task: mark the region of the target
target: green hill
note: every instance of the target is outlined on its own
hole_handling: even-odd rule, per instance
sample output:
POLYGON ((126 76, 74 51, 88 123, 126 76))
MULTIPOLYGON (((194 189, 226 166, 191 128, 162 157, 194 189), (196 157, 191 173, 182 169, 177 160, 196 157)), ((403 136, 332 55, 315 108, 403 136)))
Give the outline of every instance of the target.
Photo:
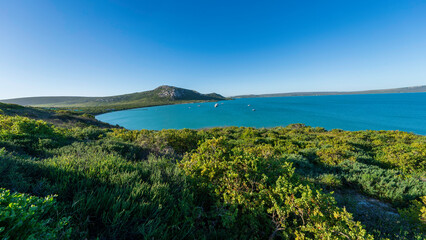
POLYGON ((72 110, 79 110, 93 114, 97 114, 116 110, 120 110, 152 106, 202 101, 214 101, 223 100, 227 99, 217 93, 204 94, 191 90, 170 86, 161 86, 153 90, 129 94, 105 97, 35 97, 0 100, 0 102, 16 104, 27 106, 50 108, 60 108, 72 110))

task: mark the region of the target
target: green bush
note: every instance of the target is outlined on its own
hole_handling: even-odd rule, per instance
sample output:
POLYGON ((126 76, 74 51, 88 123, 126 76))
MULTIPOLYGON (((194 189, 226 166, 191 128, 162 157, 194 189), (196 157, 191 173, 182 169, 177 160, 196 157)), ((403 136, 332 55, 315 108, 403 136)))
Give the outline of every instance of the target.
POLYGON ((346 161, 341 164, 340 166, 342 170, 341 177, 350 184, 354 184, 358 189, 371 196, 391 202, 397 206, 405 206, 409 201, 424 195, 426 195, 426 182, 421 181, 418 176, 406 176, 401 172, 396 170, 382 169, 382 168, 361 163, 346 161))
POLYGON ((105 137, 108 131, 109 130, 102 129, 97 127, 89 126, 90 127, 78 128, 74 128, 70 131, 69 135, 80 140, 97 140, 101 139, 105 137))
MULTIPOLYGON (((230 230, 230 238, 273 238, 277 236, 287 239, 344 239, 348 238, 355 239, 371 239, 359 223, 353 221, 351 215, 344 210, 339 209, 331 196, 314 190, 307 184, 302 184, 294 174, 294 170, 289 162, 283 161, 270 155, 267 148, 259 146, 252 149, 233 147, 223 138, 207 140, 193 153, 186 156, 182 162, 181 166, 188 175, 192 178, 197 190, 209 194, 216 206, 214 209, 223 209, 206 214, 221 220, 223 227, 230 230)), ((204 195, 201 201, 210 201, 204 195)))
POLYGON ((54 126, 50 125, 43 121, 39 120, 33 120, 28 118, 17 116, 11 117, 0 115, 0 139, 11 139, 22 136, 36 136, 39 138, 55 138, 60 136, 59 132, 54 126))
POLYGON ((394 144, 382 147, 378 154, 378 160, 386 164, 397 167, 403 171, 407 173, 418 172, 422 172, 426 171, 426 141, 419 141, 417 142, 413 142, 410 144, 406 144, 402 143, 394 144))
POLYGON ((340 178, 334 174, 324 174, 320 176, 318 180, 319 180, 319 182, 329 188, 333 188, 334 189, 342 187, 342 182, 340 178))
POLYGON ((42 198, 19 193, 12 193, 8 190, 0 188, 0 237, 3 239, 66 239, 70 237, 71 229, 68 225, 70 217, 65 217, 61 218, 57 216, 59 209, 54 198, 50 196, 42 198))
POLYGON ((20 151, 32 155, 39 156, 43 155, 50 149, 66 144, 66 136, 64 135, 64 131, 46 123, 47 122, 34 120, 28 118, 16 116, 15 117, 11 117, 0 115, 0 146, 6 146, 16 151, 20 151))
POLYGON ((422 196, 417 200, 413 200, 411 205, 407 208, 398 210, 400 211, 398 212, 407 219, 408 219, 411 224, 412 224, 412 228, 417 228, 421 231, 425 232, 426 230, 426 196, 422 196))

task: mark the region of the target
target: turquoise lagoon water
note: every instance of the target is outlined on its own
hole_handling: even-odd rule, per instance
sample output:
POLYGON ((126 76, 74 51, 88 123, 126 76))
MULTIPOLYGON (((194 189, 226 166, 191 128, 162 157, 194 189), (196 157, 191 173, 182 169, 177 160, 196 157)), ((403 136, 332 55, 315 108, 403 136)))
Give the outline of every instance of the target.
POLYGON ((426 93, 405 93, 401 94, 379 94, 357 95, 321 96, 281 97, 267 98, 247 98, 218 102, 218 107, 214 108, 215 102, 184 104, 134 109, 108 113, 97 116, 99 120, 113 124, 117 124, 131 130, 148 129, 153 130, 190 128, 195 129, 224 126, 274 127, 297 123, 301 123, 315 127, 323 127, 327 129, 362 130, 398 130, 412 132, 418 134, 426 135, 426 93))

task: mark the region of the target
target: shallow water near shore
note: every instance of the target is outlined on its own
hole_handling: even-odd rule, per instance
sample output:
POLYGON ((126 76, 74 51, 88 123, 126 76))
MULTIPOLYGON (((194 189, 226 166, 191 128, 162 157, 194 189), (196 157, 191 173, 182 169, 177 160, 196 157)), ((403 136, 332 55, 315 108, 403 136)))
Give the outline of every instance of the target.
POLYGON ((112 124, 117 124, 131 130, 148 129, 153 130, 190 128, 195 129, 228 126, 269 127, 284 126, 295 123, 301 123, 315 127, 323 127, 327 129, 360 130, 399 130, 426 135, 426 93, 399 93, 395 94, 338 95, 326 96, 275 97, 271 98, 246 98, 219 102, 216 108, 215 102, 183 104, 125 110, 98 115, 96 119, 112 124))

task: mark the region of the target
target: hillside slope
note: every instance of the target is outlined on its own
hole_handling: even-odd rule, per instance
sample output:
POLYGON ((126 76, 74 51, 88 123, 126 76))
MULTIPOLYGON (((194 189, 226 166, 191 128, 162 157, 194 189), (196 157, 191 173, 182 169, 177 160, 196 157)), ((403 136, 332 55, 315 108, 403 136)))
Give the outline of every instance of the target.
POLYGON ((171 86, 161 86, 153 90, 129 94, 106 97, 35 97, 0 100, 0 102, 16 104, 27 106, 54 108, 63 108, 75 110, 81 110, 87 112, 96 114, 110 111, 160 105, 172 104, 199 101, 212 101, 225 100, 224 96, 214 93, 206 94, 202 94, 193 90, 184 89, 171 86))
POLYGON ((76 112, 64 111, 57 111, 45 109, 41 109, 30 107, 26 107, 18 105, 12 104, 8 104, 0 103, 0 114, 10 116, 19 116, 26 117, 37 120, 42 120, 60 127, 70 128, 75 127, 83 127, 92 126, 104 128, 114 128, 115 126, 96 120, 93 116, 85 114, 81 114, 76 112))

